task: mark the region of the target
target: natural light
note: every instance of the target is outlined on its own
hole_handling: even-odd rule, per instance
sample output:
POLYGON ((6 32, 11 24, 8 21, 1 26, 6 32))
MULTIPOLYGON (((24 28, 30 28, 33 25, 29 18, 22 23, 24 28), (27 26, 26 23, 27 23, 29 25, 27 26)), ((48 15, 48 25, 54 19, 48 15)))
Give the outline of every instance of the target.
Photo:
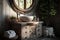
POLYGON ((15 0, 16 5, 20 8, 23 9, 29 8, 32 4, 32 0, 15 0))

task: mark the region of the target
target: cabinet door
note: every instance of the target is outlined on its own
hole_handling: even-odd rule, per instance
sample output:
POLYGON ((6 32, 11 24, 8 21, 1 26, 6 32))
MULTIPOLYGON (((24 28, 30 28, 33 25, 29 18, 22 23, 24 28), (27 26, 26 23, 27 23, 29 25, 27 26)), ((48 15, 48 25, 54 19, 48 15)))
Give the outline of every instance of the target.
POLYGON ((38 37, 42 36, 42 24, 40 22, 37 26, 36 31, 36 37, 38 37))
POLYGON ((31 38, 29 39, 36 37, 35 33, 36 34, 35 28, 36 30, 36 27, 34 26, 23 26, 21 29, 21 39, 25 39, 23 40, 27 39, 31 38))

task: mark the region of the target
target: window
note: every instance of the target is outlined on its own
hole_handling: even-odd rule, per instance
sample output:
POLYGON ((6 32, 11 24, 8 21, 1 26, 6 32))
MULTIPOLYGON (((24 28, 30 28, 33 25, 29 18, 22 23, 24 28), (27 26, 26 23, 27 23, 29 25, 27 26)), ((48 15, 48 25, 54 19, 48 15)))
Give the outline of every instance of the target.
POLYGON ((20 8, 22 9, 26 9, 30 7, 32 4, 32 0, 15 0, 16 5, 20 8))

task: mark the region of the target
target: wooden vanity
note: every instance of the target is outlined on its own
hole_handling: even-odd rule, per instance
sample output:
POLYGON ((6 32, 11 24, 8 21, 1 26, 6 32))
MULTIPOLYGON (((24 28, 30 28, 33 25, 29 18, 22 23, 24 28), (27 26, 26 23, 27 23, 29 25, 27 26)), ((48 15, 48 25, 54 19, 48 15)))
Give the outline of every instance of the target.
POLYGON ((20 40, 26 40, 30 38, 33 38, 42 36, 42 24, 43 22, 42 21, 38 22, 37 22, 31 21, 33 22, 21 22, 13 23, 13 26, 12 26, 14 30, 15 30, 19 37, 20 38, 22 39, 20 40))

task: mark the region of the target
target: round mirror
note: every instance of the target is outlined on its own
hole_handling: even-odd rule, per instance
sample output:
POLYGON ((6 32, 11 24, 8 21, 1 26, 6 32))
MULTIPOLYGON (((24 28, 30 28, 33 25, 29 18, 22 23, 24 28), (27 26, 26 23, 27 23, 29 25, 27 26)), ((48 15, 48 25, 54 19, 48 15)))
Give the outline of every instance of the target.
POLYGON ((24 13, 32 11, 33 8, 35 8, 35 5, 36 1, 34 0, 9 0, 11 6, 15 11, 20 13, 24 13))

